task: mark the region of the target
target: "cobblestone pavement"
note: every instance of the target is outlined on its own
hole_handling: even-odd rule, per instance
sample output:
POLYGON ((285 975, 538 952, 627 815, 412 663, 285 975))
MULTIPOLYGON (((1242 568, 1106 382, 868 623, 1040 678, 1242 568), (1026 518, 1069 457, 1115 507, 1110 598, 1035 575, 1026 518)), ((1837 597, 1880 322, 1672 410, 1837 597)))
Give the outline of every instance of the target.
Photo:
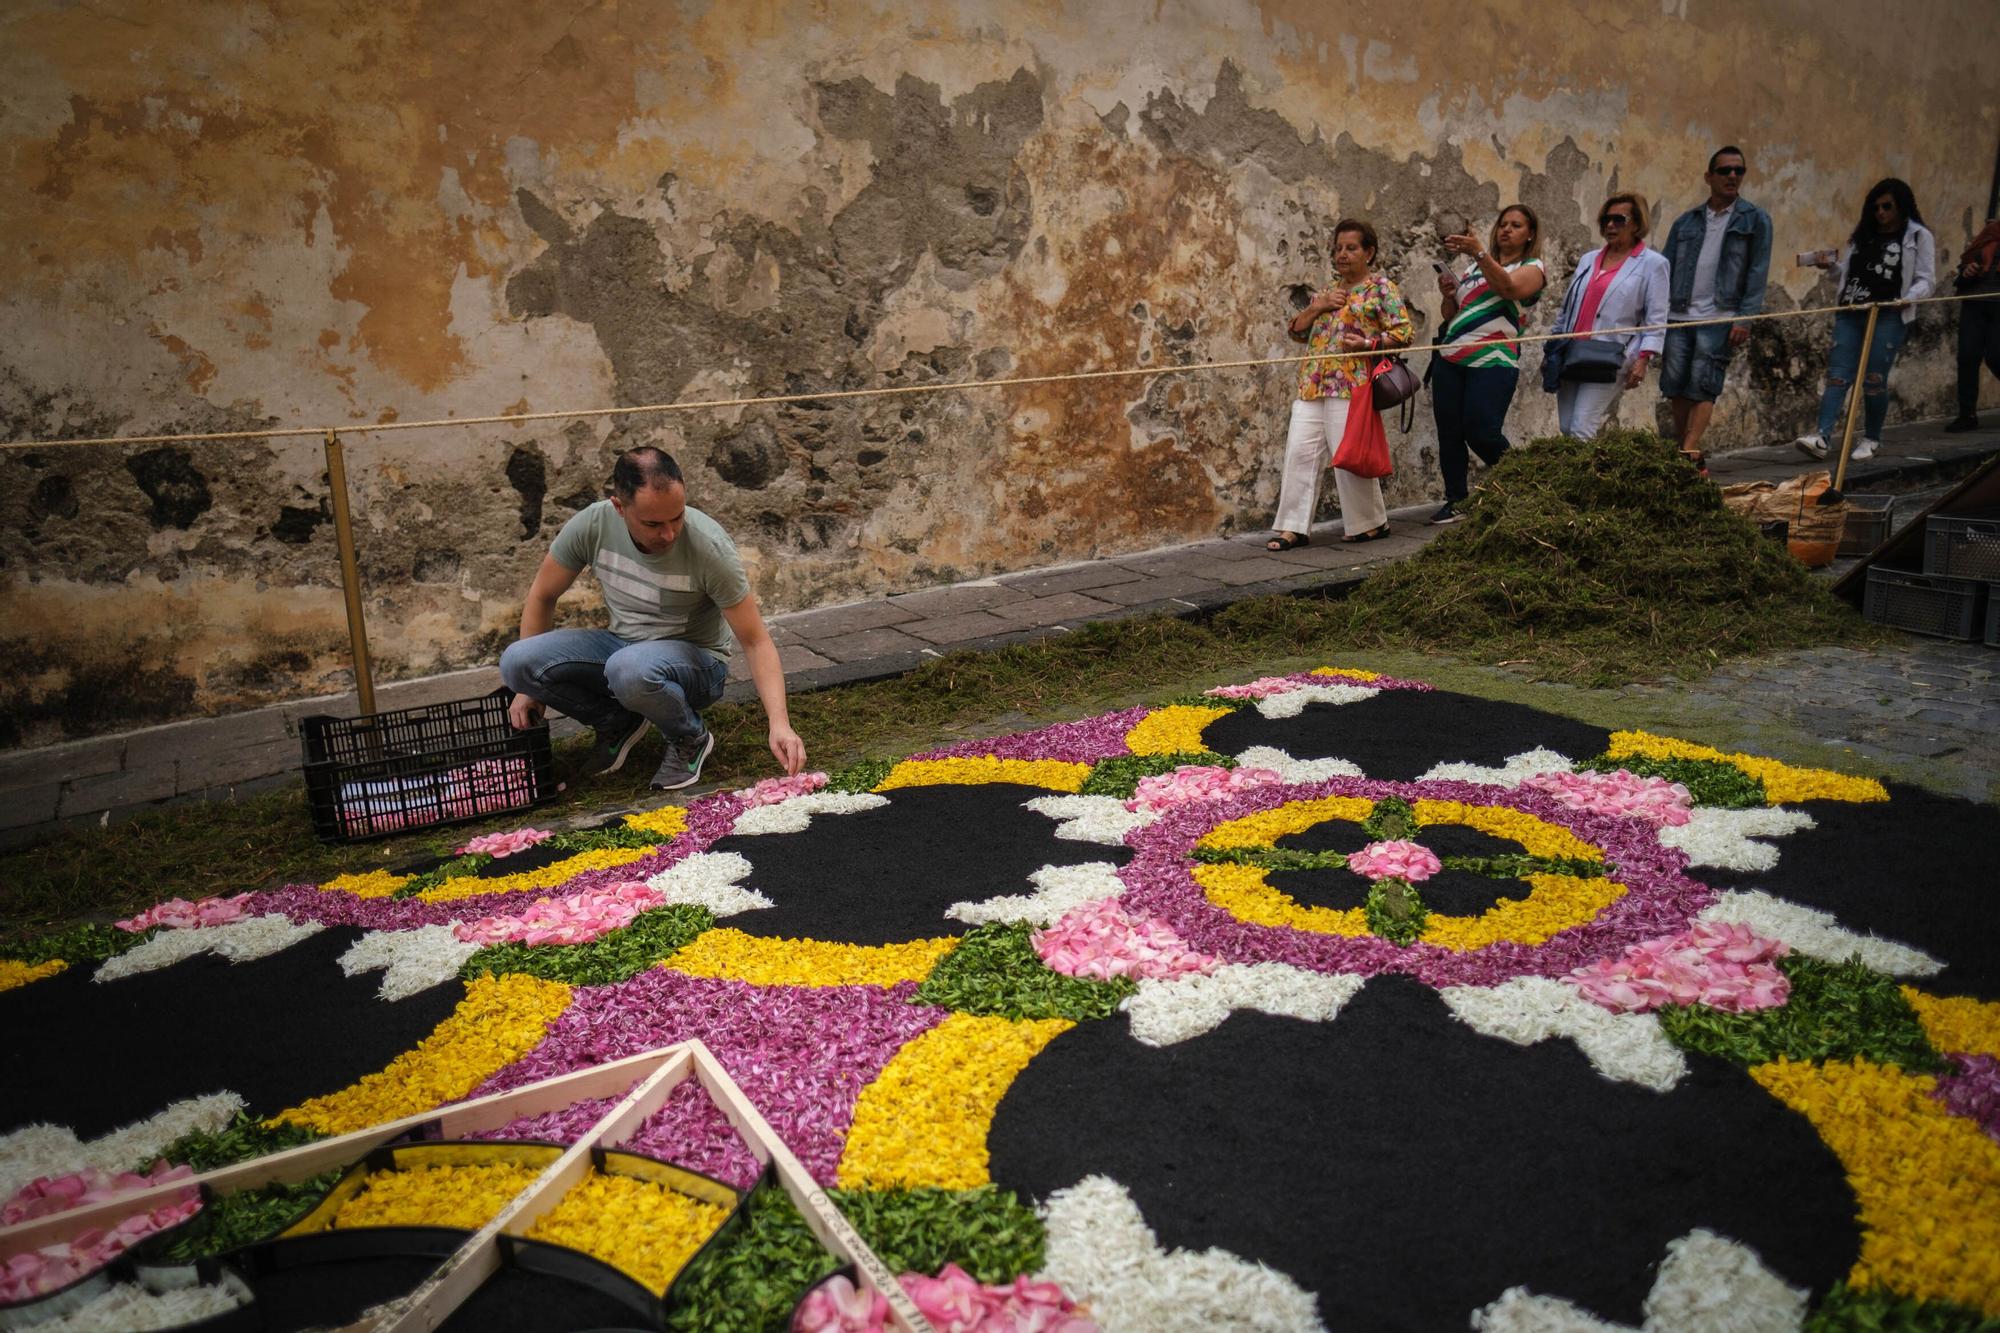
POLYGON ((1728 710, 1755 736, 1759 730, 1780 728, 1850 752, 1942 790, 1975 800, 2000 800, 2000 648, 1911 637, 1875 650, 1825 647, 1730 664, 1706 681, 1691 685, 1625 687, 1625 695, 1641 698, 1671 697, 1694 707, 1728 710))

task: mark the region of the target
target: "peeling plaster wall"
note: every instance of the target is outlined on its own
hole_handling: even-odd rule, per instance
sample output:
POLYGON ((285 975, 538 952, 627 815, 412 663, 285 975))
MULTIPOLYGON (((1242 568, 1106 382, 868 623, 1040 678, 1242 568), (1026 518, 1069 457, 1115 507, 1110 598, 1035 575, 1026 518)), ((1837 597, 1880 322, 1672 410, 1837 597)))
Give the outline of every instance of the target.
MULTIPOLYGON (((19 0, 0 23, 0 431, 11 439, 370 423, 1289 355, 1282 321, 1324 271, 1333 219, 1364 214, 1432 331, 1438 225, 1524 198, 1540 210, 1558 278, 1589 245, 1596 204, 1614 186, 1644 192, 1664 220, 1699 200, 1705 154, 1727 140, 1750 151, 1749 195, 1777 217, 1775 309, 1823 303, 1831 284, 1788 266, 1792 251, 1836 243, 1876 176, 1908 177, 1951 256, 1984 210, 1999 98, 1982 0, 1909 0, 1889 13, 1862 0, 1673 0, 1611 9, 1577 0, 1425 1, 1366 11, 1316 0, 857 4, 640 0, 586 7, 318 0, 185 6, 19 0)), ((560 522, 598 494, 613 451, 652 440, 682 459, 694 499, 736 534, 767 608, 797 608, 1021 567, 1266 526, 1275 497, 1291 374, 1269 370, 350 438, 348 455, 372 640, 389 677, 488 661, 512 635, 525 582, 560 522)), ((321 455, 312 440, 17 451, 0 459, 0 746, 27 745, 342 687, 345 626, 321 455)), ((1791 436, 1810 418, 1828 336, 1819 320, 1759 330, 1718 413, 1717 444, 1791 436)), ((1926 313, 1896 375, 1897 415, 1947 410, 1951 316, 1926 313)), ((1428 413, 1398 447, 1393 503, 1438 491, 1428 413)), ((1554 429, 1552 400, 1525 386, 1512 419, 1516 439, 1554 429)), ((1628 423, 1654 418, 1651 387, 1624 403, 1628 423)))

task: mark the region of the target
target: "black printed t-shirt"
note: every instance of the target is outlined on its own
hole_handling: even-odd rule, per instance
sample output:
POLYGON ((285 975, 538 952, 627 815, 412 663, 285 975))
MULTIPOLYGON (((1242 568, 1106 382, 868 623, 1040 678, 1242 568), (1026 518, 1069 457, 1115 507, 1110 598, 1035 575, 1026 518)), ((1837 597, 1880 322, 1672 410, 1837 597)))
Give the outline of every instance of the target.
POLYGON ((1904 255, 1903 236, 1899 233, 1893 236, 1871 236, 1856 246, 1851 256, 1846 280, 1839 297, 1840 304, 1857 305, 1900 299, 1902 294, 1902 270, 1904 255))

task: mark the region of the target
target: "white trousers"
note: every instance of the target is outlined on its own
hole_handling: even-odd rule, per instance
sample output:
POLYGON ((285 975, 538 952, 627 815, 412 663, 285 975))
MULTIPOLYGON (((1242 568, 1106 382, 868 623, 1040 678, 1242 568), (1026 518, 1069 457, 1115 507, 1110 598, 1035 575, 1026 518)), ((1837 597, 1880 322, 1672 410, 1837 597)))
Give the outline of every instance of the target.
POLYGON ((1557 392, 1559 425, 1563 433, 1572 437, 1586 439, 1594 437, 1608 418, 1612 415, 1623 390, 1623 374, 1619 378, 1607 383, 1563 382, 1557 392))
MULTIPOLYGON (((1349 400, 1341 397, 1327 397, 1314 400, 1294 400, 1289 428, 1274 531, 1309 534, 1322 479, 1346 426, 1349 400)), ((1361 478, 1343 470, 1333 471, 1341 515, 1348 534, 1370 531, 1388 521, 1379 479, 1361 478)))

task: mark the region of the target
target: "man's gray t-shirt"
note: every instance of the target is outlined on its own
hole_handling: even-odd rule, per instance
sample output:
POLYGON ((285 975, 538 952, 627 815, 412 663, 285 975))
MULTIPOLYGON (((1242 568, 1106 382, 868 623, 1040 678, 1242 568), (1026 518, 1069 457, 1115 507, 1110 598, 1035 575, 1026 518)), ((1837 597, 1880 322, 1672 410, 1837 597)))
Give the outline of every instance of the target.
POLYGON ((629 641, 684 639, 726 659, 735 643, 719 609, 736 605, 750 593, 749 584, 736 549, 720 525, 702 511, 688 506, 682 531, 666 552, 656 555, 640 552, 612 502, 605 499, 584 508, 567 521, 549 549, 553 558, 570 571, 593 567, 609 612, 611 632, 629 641))

